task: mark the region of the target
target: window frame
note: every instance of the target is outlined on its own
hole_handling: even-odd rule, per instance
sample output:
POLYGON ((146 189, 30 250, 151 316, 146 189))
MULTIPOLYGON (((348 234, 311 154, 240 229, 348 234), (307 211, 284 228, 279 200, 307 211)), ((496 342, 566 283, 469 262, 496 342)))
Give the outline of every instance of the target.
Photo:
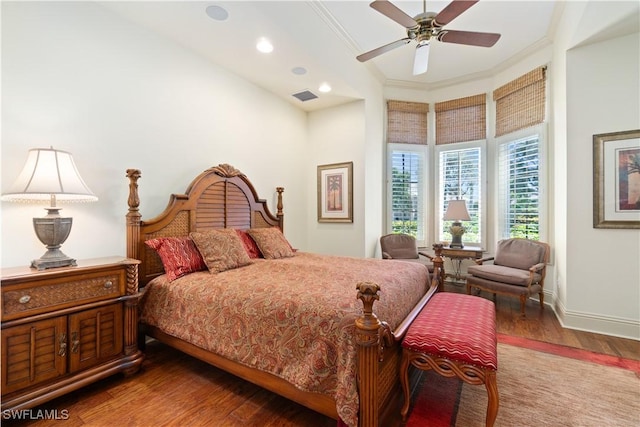
POLYGON ((533 137, 531 136, 538 135, 538 175, 539 197, 538 213, 539 221, 538 239, 541 241, 548 241, 549 235, 549 228, 548 224, 549 218, 548 212, 549 200, 548 182, 547 149, 547 143, 548 139, 547 126, 546 122, 523 129, 518 130, 495 138, 495 171, 494 175, 495 183, 494 188, 496 196, 493 204, 495 210, 496 226, 493 232, 497 241, 510 237, 503 234, 507 229, 505 225, 507 221, 501 206, 501 195, 500 178, 501 158, 500 153, 502 145, 533 137))
POLYGON ((393 233, 393 198, 392 194, 393 168, 393 152, 398 151, 413 152, 421 154, 423 158, 422 174, 423 182, 419 183, 419 191, 422 191, 422 197, 418 199, 419 207, 423 206, 422 228, 424 236, 416 236, 416 242, 419 247, 425 247, 430 240, 429 231, 429 221, 431 209, 428 184, 430 177, 430 163, 429 146, 420 144, 390 143, 386 143, 386 163, 387 167, 386 174, 386 193, 387 191, 386 204, 385 227, 387 233, 393 233))
POLYGON ((443 230, 444 221, 441 217, 441 213, 444 212, 444 200, 440 198, 442 186, 440 168, 440 154, 444 151, 455 151, 476 148, 480 148, 480 175, 479 179, 480 187, 479 209, 480 213, 479 223, 480 231, 480 242, 470 242, 465 240, 463 235, 463 244, 471 246, 482 247, 486 247, 487 229, 487 174, 487 139, 471 141, 436 145, 434 156, 435 157, 433 174, 434 178, 434 202, 434 233, 436 241, 450 241, 451 237, 446 230, 443 230), (446 237, 450 237, 441 239, 441 237, 446 237))

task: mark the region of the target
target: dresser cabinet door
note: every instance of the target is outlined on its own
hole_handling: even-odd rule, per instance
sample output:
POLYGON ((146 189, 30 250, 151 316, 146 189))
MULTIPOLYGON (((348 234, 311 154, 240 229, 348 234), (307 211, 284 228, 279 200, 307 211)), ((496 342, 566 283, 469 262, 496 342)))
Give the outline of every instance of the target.
POLYGON ((123 350, 123 312, 121 303, 110 305, 73 314, 69 316, 69 371, 72 373, 92 366, 105 361, 121 354, 123 350))
POLYGON ((2 330, 2 395, 7 394, 13 391, 64 375, 67 367, 68 340, 67 333, 67 316, 61 316, 55 318, 39 321, 2 330))

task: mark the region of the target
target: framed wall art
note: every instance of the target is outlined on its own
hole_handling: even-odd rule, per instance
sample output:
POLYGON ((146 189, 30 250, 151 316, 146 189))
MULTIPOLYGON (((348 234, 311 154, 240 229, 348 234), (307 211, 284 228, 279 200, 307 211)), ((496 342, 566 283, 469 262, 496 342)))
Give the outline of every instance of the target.
POLYGON ((593 223, 594 228, 640 228, 640 130, 634 130, 593 135, 594 182, 594 204, 593 223))
POLYGON ((323 165, 319 165, 317 169, 317 186, 318 222, 344 222, 353 223, 353 162, 347 162, 345 163, 339 163, 323 165))

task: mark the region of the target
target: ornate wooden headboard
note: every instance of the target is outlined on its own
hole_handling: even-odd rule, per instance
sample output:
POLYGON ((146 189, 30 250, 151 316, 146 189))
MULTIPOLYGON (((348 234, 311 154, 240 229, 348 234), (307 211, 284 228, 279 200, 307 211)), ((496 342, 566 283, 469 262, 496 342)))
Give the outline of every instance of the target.
POLYGON ((221 164, 205 171, 195 178, 188 187, 185 194, 171 194, 168 205, 161 214, 149 220, 142 220, 139 210, 138 180, 141 176, 141 171, 137 169, 127 169, 127 175, 129 182, 128 212, 126 216, 127 242, 127 257, 140 260, 139 273, 139 285, 143 286, 155 277, 163 273, 163 267, 160 259, 156 252, 143 243, 151 238, 186 236, 192 231, 200 231, 208 229, 233 228, 242 229, 278 226, 283 231, 282 194, 285 188, 277 186, 277 214, 273 215, 269 210, 265 200, 258 198, 255 188, 245 175, 228 164, 221 164))

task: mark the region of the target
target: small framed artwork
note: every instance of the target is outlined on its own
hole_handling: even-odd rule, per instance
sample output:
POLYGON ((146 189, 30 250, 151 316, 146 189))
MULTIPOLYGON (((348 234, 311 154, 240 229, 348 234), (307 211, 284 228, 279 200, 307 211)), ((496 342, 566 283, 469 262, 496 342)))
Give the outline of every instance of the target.
POLYGON ((347 162, 345 163, 339 163, 323 165, 319 165, 317 169, 317 186, 318 222, 353 222, 353 162, 347 162))
POLYGON ((594 183, 594 203, 593 224, 594 228, 618 228, 623 229, 640 228, 640 130, 634 130, 593 135, 594 183))

